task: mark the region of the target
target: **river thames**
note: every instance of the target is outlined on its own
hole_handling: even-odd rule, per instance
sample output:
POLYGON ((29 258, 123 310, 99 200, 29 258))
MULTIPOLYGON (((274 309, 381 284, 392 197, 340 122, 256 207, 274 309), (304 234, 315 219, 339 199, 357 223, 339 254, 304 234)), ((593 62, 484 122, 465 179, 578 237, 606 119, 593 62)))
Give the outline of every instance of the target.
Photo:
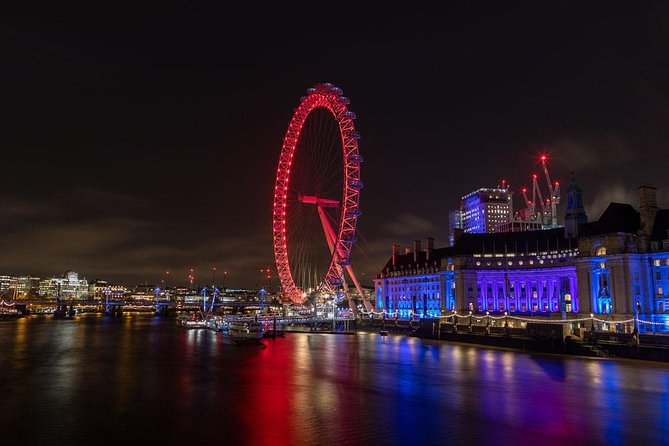
POLYGON ((64 321, 33 317, 0 322, 0 442, 7 445, 22 444, 165 444, 320 445, 502 444, 569 445, 662 444, 669 441, 669 364, 535 355, 395 336, 358 333, 354 336, 318 334, 288 334, 283 338, 263 340, 264 346, 235 346, 221 332, 179 329, 173 320, 132 313, 116 319, 91 314, 64 321))

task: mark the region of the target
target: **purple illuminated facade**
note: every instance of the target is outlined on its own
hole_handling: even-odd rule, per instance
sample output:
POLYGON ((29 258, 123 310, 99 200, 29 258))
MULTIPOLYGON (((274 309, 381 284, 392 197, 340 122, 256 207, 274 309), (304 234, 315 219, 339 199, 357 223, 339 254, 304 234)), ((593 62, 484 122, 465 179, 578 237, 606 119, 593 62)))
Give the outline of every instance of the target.
POLYGON ((438 316, 453 310, 460 311, 529 314, 575 313, 579 311, 576 263, 578 252, 576 242, 564 238, 562 229, 500 234, 462 234, 453 247, 411 252, 401 255, 396 252, 375 281, 378 308, 402 318, 432 316, 438 316))

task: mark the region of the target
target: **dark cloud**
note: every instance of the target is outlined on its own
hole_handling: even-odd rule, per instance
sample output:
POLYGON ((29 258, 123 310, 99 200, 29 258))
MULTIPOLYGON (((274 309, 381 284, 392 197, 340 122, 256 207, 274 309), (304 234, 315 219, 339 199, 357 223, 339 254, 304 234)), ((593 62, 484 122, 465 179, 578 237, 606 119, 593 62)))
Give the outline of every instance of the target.
POLYGON ((326 80, 342 86, 358 119, 365 186, 361 196, 360 240, 352 258, 367 283, 387 260, 392 242, 408 246, 414 240, 434 236, 438 247, 447 244, 448 210, 457 206, 460 197, 477 188, 496 185, 503 176, 515 187, 529 184, 531 173, 538 172, 537 153, 548 150, 552 176, 566 188, 572 170, 581 185, 589 218, 597 218, 609 200, 637 202, 636 187, 643 182, 657 185, 661 206, 669 206, 669 183, 665 163, 669 133, 669 77, 666 5, 616 6, 537 4, 530 8, 509 6, 481 11, 469 6, 451 6, 444 17, 415 14, 362 25, 343 20, 331 32, 271 25, 284 22, 273 16, 231 17, 223 5, 138 7, 131 11, 42 9, 34 11, 6 8, 0 18, 0 50, 3 54, 0 146, 3 150, 3 175, 0 190, 0 269, 6 272, 51 275, 73 268, 88 276, 128 282, 159 282, 167 269, 173 272, 174 281, 184 282, 188 268, 195 267, 198 280, 208 278, 213 267, 227 271, 232 284, 254 287, 259 281, 259 269, 273 265, 271 230, 271 196, 281 141, 293 110, 307 87, 326 80))

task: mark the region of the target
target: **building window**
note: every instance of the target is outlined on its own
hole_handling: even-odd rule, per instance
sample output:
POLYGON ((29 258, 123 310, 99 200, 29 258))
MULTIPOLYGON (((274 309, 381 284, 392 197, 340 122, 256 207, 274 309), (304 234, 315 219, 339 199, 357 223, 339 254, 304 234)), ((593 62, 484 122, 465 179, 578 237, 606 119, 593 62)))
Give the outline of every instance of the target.
POLYGON ((659 295, 663 295, 663 287, 661 286, 660 285, 657 289, 657 294, 659 295))
POLYGON ((660 260, 659 259, 655 259, 657 260, 654 260, 654 266, 659 266, 657 267, 661 266, 660 260))
POLYGON ((656 273, 656 280, 661 280, 661 274, 658 270, 656 273))
POLYGON ((601 246, 596 249, 595 254, 597 256, 603 256, 607 255, 607 251, 606 247, 602 246, 601 246))

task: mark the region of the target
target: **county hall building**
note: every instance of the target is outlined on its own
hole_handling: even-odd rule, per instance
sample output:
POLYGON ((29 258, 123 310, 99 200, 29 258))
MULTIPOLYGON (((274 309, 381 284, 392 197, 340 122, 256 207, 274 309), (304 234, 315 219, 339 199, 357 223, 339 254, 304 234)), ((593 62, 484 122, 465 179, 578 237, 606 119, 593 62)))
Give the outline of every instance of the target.
POLYGON ((375 280, 376 308, 403 318, 441 316, 453 311, 478 313, 555 316, 563 318, 568 315, 605 315, 613 319, 627 319, 638 311, 646 318, 669 316, 669 209, 658 209, 655 187, 642 185, 639 189, 640 202, 638 210, 629 204, 611 203, 598 220, 588 224, 579 187, 572 181, 568 191, 564 227, 516 232, 476 233, 461 233, 455 236, 453 246, 434 249, 434 240, 429 238, 424 250, 420 241, 401 252, 399 245, 393 245, 392 255, 375 280))

